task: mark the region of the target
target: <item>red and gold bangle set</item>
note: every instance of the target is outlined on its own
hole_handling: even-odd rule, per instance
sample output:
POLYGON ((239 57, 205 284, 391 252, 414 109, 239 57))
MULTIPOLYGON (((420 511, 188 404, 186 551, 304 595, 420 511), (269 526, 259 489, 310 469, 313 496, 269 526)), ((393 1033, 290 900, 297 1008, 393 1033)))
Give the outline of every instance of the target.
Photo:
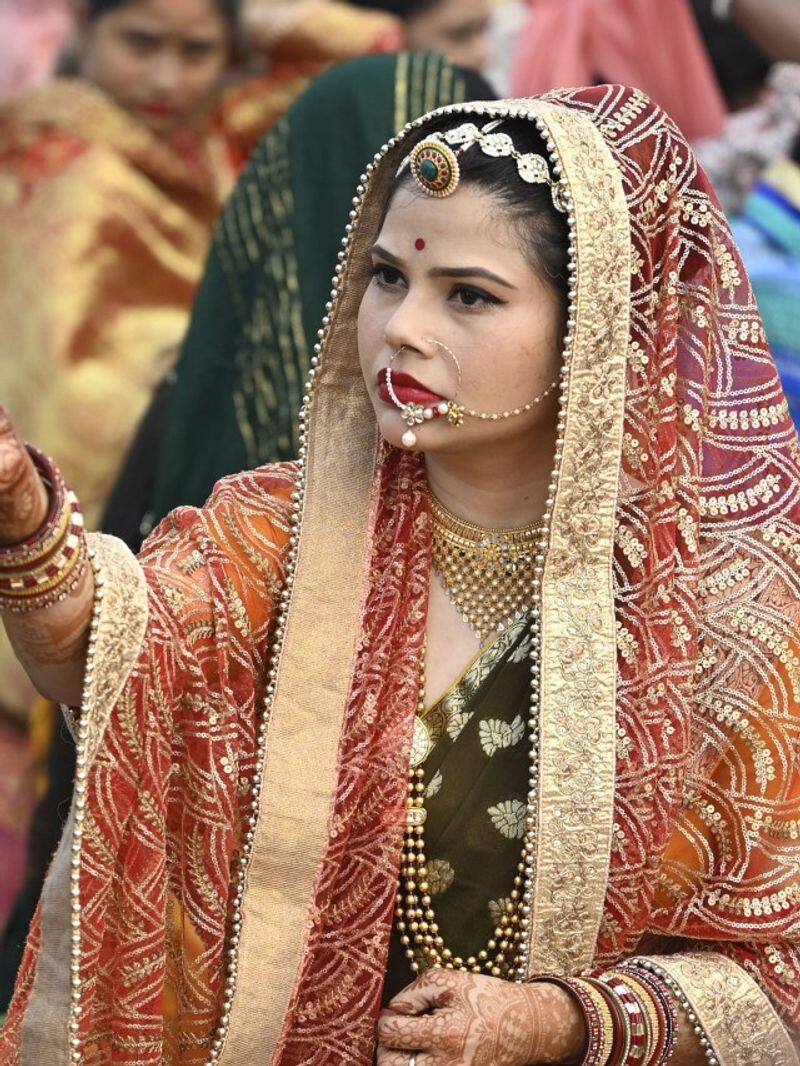
POLYGON ((47 518, 38 531, 23 542, 0 548, 0 610, 15 613, 28 613, 54 605, 73 591, 83 576, 88 558, 83 516, 76 496, 68 489, 55 465, 38 450, 29 445, 28 450, 39 474, 48 490, 49 505, 47 518))
POLYGON ((677 1036, 677 1013, 667 986, 651 973, 630 962, 613 969, 582 977, 544 976, 539 978, 558 985, 573 995, 580 1006, 586 1026, 587 1040, 582 1066, 661 1066, 669 1061, 674 1053, 677 1036))

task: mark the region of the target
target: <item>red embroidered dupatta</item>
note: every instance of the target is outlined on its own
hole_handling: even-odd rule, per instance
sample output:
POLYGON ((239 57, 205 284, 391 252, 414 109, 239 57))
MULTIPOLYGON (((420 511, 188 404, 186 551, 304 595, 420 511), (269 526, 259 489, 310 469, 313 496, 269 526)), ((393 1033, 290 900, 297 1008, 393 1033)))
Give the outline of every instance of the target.
MULTIPOLYGON (((268 468, 224 481, 205 511, 180 510, 153 535, 139 567, 114 544, 97 540, 95 565, 106 581, 96 614, 93 662, 79 724, 79 774, 74 812, 51 874, 2 1042, 0 1062, 78 1062, 371 1063, 402 836, 406 769, 426 608, 429 542, 420 460, 377 449, 373 419, 355 357, 355 320, 386 190, 407 147, 402 137, 381 152, 359 192, 312 383, 302 467, 268 468), (71 904, 72 934, 59 936, 71 904)), ((529 115, 539 123, 570 194, 575 270, 556 502, 544 581, 537 862, 529 970, 573 971, 653 948, 689 997, 722 1063, 799 1065, 787 1026, 800 1024, 798 716, 800 712, 800 453, 751 291, 727 224, 688 146, 669 119, 637 91, 607 86, 527 100, 452 107, 454 113, 529 115)))

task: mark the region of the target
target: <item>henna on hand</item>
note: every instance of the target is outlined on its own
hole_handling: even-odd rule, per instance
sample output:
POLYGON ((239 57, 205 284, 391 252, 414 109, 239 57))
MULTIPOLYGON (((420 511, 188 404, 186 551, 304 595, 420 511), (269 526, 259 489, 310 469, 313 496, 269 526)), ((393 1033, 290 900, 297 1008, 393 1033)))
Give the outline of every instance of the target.
POLYGON ((5 410, 0 406, 0 544, 9 545, 22 542, 38 530, 45 520, 48 507, 47 491, 30 457, 5 410))
POLYGON ((565 1063, 577 1060, 583 1047, 584 1036, 582 1015, 569 995, 557 986, 544 983, 520 985, 481 975, 436 969, 421 977, 396 997, 381 1015, 378 1022, 379 1066, 407 1060, 413 1052, 425 1053, 427 1063, 470 1063, 476 1066, 530 1066, 537 1063, 565 1063))

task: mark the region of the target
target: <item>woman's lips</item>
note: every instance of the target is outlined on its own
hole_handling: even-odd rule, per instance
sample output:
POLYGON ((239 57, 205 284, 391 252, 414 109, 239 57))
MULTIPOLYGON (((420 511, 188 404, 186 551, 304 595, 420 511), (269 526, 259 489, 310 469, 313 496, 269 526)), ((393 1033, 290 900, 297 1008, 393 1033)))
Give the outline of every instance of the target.
POLYGON ((169 118, 174 117, 177 113, 177 108, 171 106, 166 104, 154 103, 142 105, 140 109, 146 113, 154 117, 165 118, 169 118))
MULTIPOLYGON (((394 393, 401 404, 406 405, 414 404, 424 407, 433 407, 442 402, 445 398, 433 392, 410 375, 403 372, 393 371, 391 376, 394 393)), ((378 392, 382 401, 391 406, 395 406, 388 389, 387 380, 387 372, 385 368, 378 373, 378 392)))

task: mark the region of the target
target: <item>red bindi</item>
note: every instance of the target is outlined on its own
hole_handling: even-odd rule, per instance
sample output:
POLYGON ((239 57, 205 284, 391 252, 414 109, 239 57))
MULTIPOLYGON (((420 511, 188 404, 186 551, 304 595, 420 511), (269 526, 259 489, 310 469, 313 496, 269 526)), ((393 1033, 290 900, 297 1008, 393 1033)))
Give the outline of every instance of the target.
POLYGON ((422 237, 415 239, 415 246, 416 250, 421 251, 426 247, 426 242, 422 237))

